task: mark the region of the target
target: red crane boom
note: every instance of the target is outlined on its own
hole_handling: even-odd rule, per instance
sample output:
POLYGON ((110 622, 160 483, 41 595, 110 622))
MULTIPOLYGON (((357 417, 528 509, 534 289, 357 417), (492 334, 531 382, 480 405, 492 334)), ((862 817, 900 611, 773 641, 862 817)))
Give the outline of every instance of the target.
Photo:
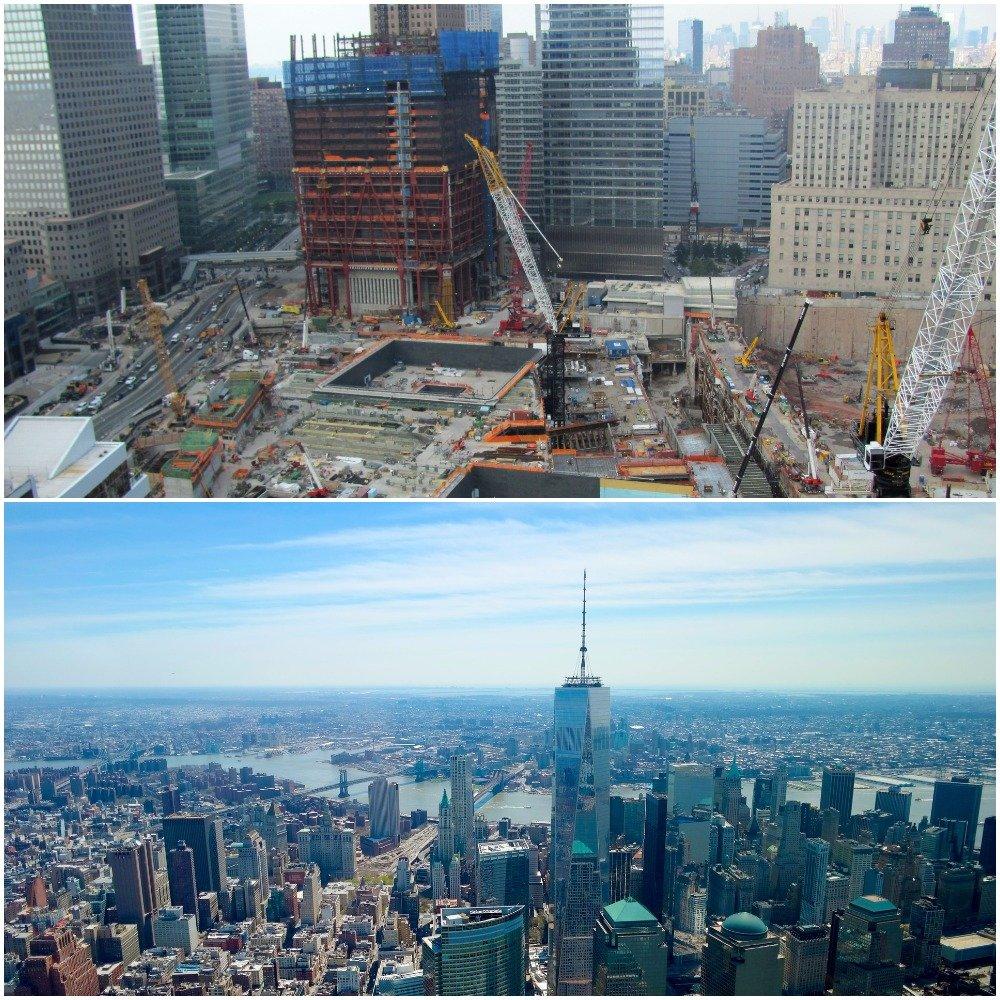
POLYGON ((950 454, 943 445, 931 449, 930 464, 932 473, 940 475, 948 465, 964 466, 976 474, 994 470, 996 466, 996 418, 994 402, 990 391, 988 373, 983 362, 978 341, 971 326, 967 332, 960 363, 954 375, 969 378, 975 383, 987 424, 988 444, 985 449, 979 450, 973 446, 972 418, 971 405, 967 408, 968 431, 965 455, 950 454))

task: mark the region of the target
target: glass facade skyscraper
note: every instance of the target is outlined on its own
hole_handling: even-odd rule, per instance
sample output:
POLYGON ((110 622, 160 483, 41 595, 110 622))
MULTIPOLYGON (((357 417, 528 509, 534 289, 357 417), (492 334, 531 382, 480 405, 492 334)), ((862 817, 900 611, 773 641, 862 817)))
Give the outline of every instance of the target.
POLYGON ((784 136, 780 130, 770 126, 767 119, 732 115, 698 115, 693 118, 674 117, 667 120, 664 148, 664 225, 685 224, 689 216, 691 188, 691 160, 693 143, 700 206, 699 221, 706 226, 767 227, 770 223, 771 187, 786 180, 787 172, 784 136))
POLYGON ((252 162, 250 92, 243 13, 241 5, 145 4, 137 7, 143 61, 154 66, 168 188, 177 194, 182 240, 191 251, 226 245, 225 240, 247 221, 255 186, 252 162))
POLYGON ((24 265, 65 282, 77 315, 86 316, 117 302, 120 288, 145 277, 155 295, 165 293, 179 275, 180 240, 175 200, 164 185, 152 74, 137 59, 131 8, 127 5, 9 4, 4 7, 5 111, 4 213, 5 241, 19 241, 24 265))
POLYGON ((545 5, 542 18, 542 54, 544 121, 544 193, 546 233, 564 259, 564 273, 661 278, 663 271, 663 237, 661 223, 663 180, 664 50, 664 7, 648 5, 566 3, 545 5))
MULTIPOLYGON (((555 911, 555 925, 549 976, 555 992, 559 992, 560 977, 565 978, 567 964, 563 952, 564 937, 574 932, 576 903, 599 889, 601 898, 592 900, 596 911, 609 894, 610 761, 610 690, 602 685, 600 679, 587 671, 585 628, 586 603, 584 590, 583 632, 579 673, 569 677, 555 692, 554 715, 554 762, 552 808, 552 898, 555 911), (574 879, 589 885, 573 885, 574 879)), ((586 933, 593 935, 592 919, 586 933)))
POLYGON ((855 772, 848 768, 838 765, 823 768, 820 803, 820 809, 834 808, 838 810, 840 830, 845 831, 850 823, 853 807, 853 799, 855 772))
POLYGON ((594 933, 594 995, 667 995, 668 951, 663 930, 654 915, 634 899, 627 898, 604 907, 599 913, 594 933))
POLYGON ((936 824, 943 820, 954 820, 966 823, 965 846, 968 851, 972 851, 976 840, 983 787, 979 782, 971 782, 968 778, 955 776, 949 781, 935 780, 930 819, 932 824, 936 824))
POLYGON ((426 995, 459 996, 477 995, 484 996, 525 995, 526 957, 524 910, 523 906, 500 906, 496 907, 454 907, 442 909, 439 924, 434 933, 423 939, 421 965, 425 980, 426 995))

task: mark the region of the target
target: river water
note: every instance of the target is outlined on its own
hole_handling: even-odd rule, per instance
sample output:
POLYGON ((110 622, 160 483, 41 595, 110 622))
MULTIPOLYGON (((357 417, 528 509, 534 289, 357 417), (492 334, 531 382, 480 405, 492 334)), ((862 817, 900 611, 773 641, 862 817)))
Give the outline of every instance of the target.
MULTIPOLYGON (((287 754, 270 758, 254 753, 214 754, 188 754, 167 757, 170 767, 201 765, 217 762, 225 767, 252 767, 257 773, 266 773, 299 782, 310 788, 334 785, 325 795, 334 799, 338 793, 339 766, 331 764, 328 750, 318 750, 303 754, 287 754)), ((513 790, 494 795, 479 811, 485 818, 495 821, 506 816, 516 823, 550 822, 551 798, 548 792, 535 793, 513 790)), ((403 814, 417 808, 425 809, 430 816, 436 816, 443 789, 448 783, 446 778, 429 779, 417 784, 409 774, 391 777, 400 784, 400 807, 403 814)), ((916 823, 930 814, 933 784, 914 783, 910 789, 912 793, 911 821, 916 823)), ((790 781, 787 797, 818 806, 820 795, 819 778, 806 781, 790 781)), ((95 761, 46 759, 30 761, 7 761, 4 768, 92 766, 95 761)), ((854 793, 854 812, 863 812, 874 807, 876 786, 858 783, 854 793)), ((367 789, 365 780, 354 783, 355 779, 368 779, 369 772, 348 766, 351 796, 366 801, 367 789)), ((995 815, 996 790, 994 782, 984 782, 980 819, 980 834, 983 818, 995 815)), ((639 796, 649 789, 647 785, 619 785, 612 788, 614 795, 639 796)), ((748 802, 752 800, 753 781, 743 781, 743 790, 748 802)), ((886 776, 886 783, 906 781, 886 776)))

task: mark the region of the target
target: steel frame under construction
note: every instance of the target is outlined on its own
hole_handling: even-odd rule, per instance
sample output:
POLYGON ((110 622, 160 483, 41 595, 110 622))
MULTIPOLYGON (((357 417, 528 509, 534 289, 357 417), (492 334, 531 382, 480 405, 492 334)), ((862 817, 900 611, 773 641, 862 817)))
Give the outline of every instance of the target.
POLYGON ((362 37, 337 41, 333 58, 315 55, 297 58, 294 45, 285 72, 295 163, 294 178, 302 235, 308 307, 311 312, 342 312, 352 317, 360 309, 382 308, 429 313, 437 299, 450 321, 465 303, 487 292, 493 256, 492 217, 489 200, 463 134, 473 132, 491 146, 499 39, 491 32, 454 32, 433 39, 373 41, 362 37))
POLYGON ((303 244, 309 312, 345 310, 350 317, 354 314, 350 279, 355 268, 380 269, 395 273, 398 284, 398 308, 430 309, 438 298, 450 320, 465 303, 475 298, 486 235, 481 184, 475 166, 470 163, 455 175, 445 167, 413 167, 402 175, 397 168, 345 162, 298 169, 294 172, 303 244))

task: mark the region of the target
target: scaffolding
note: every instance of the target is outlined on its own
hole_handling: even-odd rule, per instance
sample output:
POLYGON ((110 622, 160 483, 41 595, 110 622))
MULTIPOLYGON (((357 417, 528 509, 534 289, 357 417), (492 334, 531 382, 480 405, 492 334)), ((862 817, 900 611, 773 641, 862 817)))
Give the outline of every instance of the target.
POLYGON ((354 315, 351 275, 354 268, 394 271, 398 284, 398 308, 430 309, 437 298, 452 304, 451 313, 475 297, 479 276, 477 260, 483 254, 486 238, 482 189, 475 166, 470 164, 456 176, 445 168, 413 167, 402 176, 396 168, 344 163, 318 168, 300 168, 295 171, 306 275, 309 312, 346 310, 347 315, 354 315))
POLYGON ((431 39, 380 40, 365 36, 336 36, 333 57, 319 56, 313 39, 313 58, 296 58, 295 45, 285 71, 295 162, 295 178, 310 312, 355 313, 355 281, 379 299, 376 305, 403 310, 428 310, 440 299, 450 317, 484 290, 490 276, 492 230, 489 203, 463 135, 469 131, 489 139, 495 104, 494 74, 499 62, 498 37, 492 32, 446 31, 431 39), (383 302, 389 276, 395 284, 394 302, 383 302))

